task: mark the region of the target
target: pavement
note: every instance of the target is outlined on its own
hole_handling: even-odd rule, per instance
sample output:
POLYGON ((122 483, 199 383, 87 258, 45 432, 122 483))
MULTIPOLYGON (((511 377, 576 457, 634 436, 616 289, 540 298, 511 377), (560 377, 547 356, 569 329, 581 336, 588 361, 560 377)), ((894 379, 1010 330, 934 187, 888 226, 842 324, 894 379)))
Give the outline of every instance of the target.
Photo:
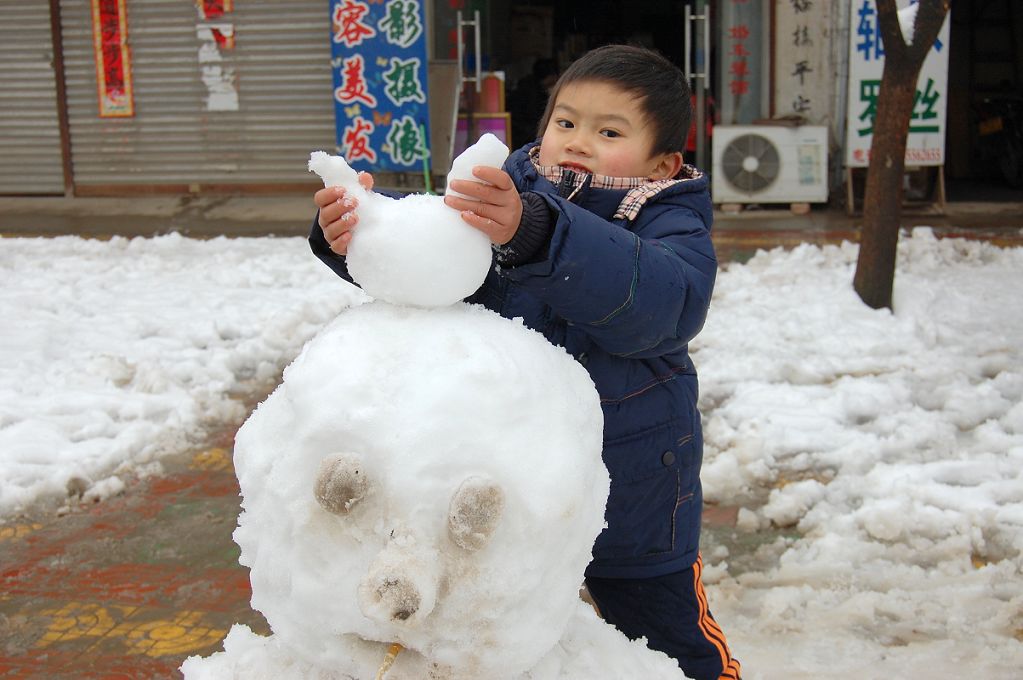
MULTIPOLYGON (((0 235, 14 237, 73 235, 96 238, 147 236, 176 232, 195 238, 227 237, 306 236, 315 211, 311 195, 269 196, 187 195, 136 197, 0 197, 0 235)), ((714 240, 722 262, 745 259, 759 248, 791 247, 803 242, 821 244, 857 240, 862 218, 848 215, 844 210, 822 205, 801 216, 791 213, 787 206, 750 207, 736 214, 715 211, 714 240)), ((1023 226, 1023 190, 1018 195, 1002 194, 999 202, 956 201, 947 203, 942 211, 926 206, 903 210, 903 227, 932 226, 938 236, 979 238, 1003 245, 1020 245, 1023 226)))
MULTIPOLYGON (((231 537, 239 511, 239 492, 232 464, 232 445, 239 421, 211 433, 204 445, 163 459, 164 474, 131 482, 123 493, 96 505, 71 500, 58 512, 54 504, 42 504, 18 516, 0 519, 0 678, 177 678, 180 663, 189 655, 215 653, 232 623, 244 623, 263 635, 270 631, 263 617, 249 607, 248 571, 237 563, 239 552, 231 537)), ((306 235, 313 212, 311 197, 166 196, 141 198, 70 198, 0 197, 0 237, 49 237, 72 234, 93 238, 148 236, 176 231, 194 238, 306 235)), ((762 208, 717 215, 714 239, 721 262, 744 261, 759 249, 857 240, 860 219, 834 209, 816 208, 805 215, 794 215, 786 208, 762 208)), ((930 209, 903 214, 903 227, 930 225, 938 236, 982 239, 1001 246, 1023 246, 1023 202, 979 203, 949 203, 942 215, 930 209)), ((708 506, 705 510, 704 552, 727 547, 731 570, 760 569, 756 561, 775 535, 746 535, 734 530, 738 507, 708 506)), ((250 395, 250 407, 266 395, 250 395)))
POLYGON ((99 679, 180 678, 177 668, 187 656, 215 652, 233 623, 245 623, 261 635, 271 632, 263 617, 249 607, 250 590, 247 571, 238 564, 239 550, 230 538, 239 512, 239 492, 231 461, 234 428, 219 433, 202 449, 162 459, 165 474, 132 483, 123 494, 98 504, 73 504, 58 513, 44 505, 0 525, 0 585, 0 678, 99 679))

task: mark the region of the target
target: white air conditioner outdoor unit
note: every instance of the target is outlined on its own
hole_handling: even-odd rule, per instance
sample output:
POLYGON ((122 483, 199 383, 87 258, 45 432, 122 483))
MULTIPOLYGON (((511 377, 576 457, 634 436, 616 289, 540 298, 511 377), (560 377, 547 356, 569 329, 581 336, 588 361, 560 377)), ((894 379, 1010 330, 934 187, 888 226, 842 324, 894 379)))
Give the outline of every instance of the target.
POLYGON ((809 203, 826 202, 828 197, 828 135, 826 126, 810 126, 790 127, 765 125, 737 126, 718 125, 713 128, 712 200, 716 203, 809 203))

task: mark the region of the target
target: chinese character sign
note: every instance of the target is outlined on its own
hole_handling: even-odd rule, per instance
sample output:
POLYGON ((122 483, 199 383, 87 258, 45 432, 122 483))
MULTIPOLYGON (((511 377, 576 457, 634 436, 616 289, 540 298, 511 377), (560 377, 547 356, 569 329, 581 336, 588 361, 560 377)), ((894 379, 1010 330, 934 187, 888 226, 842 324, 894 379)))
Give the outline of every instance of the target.
POLYGON ((127 43, 127 20, 124 0, 91 0, 94 55, 96 68, 99 117, 130 117, 134 115, 130 54, 127 43))
POLYGON ((830 3, 825 0, 783 0, 775 4, 774 113, 777 116, 798 115, 805 119, 807 123, 817 125, 828 124, 832 118, 830 104, 832 100, 833 70, 830 64, 831 42, 830 3))
POLYGON ((770 77, 765 65, 765 12, 769 12, 764 3, 745 0, 728 0, 719 5, 721 14, 718 51, 719 77, 717 106, 721 124, 748 124, 764 115, 765 90, 770 77))
MULTIPOLYGON (((849 61, 850 66, 847 119, 846 150, 846 166, 851 167, 865 167, 869 165, 877 100, 880 89, 884 62, 884 52, 875 0, 853 0, 851 6, 849 61)), ((944 165, 945 145, 948 56, 949 48, 949 20, 947 16, 937 39, 925 60, 918 79, 909 129, 905 162, 908 167, 944 165)), ((897 5, 903 10, 916 0, 898 0, 897 5)))
POLYGON ((419 170, 429 154, 429 132, 425 13, 420 0, 331 0, 330 7, 333 75, 338 150, 354 169, 399 171, 419 170))

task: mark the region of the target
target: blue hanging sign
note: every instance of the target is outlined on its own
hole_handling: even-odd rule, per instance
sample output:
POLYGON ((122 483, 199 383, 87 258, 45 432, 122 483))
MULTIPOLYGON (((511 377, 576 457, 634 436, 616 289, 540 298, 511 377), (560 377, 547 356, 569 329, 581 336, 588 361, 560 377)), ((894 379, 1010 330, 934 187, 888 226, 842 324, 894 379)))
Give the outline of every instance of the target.
POLYGON ((332 61, 337 142, 338 151, 354 169, 371 171, 399 171, 419 170, 430 155, 425 17, 423 5, 417 0, 330 0, 332 61))

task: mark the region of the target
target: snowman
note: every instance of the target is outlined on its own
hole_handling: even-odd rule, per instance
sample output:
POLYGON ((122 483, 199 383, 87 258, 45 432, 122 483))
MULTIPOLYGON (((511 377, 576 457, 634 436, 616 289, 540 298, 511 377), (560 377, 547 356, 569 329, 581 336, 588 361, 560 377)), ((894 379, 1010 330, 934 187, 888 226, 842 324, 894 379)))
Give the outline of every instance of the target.
MULTIPOLYGON (((244 507, 234 536, 250 574, 253 607, 264 615, 274 633, 266 638, 236 624, 225 639, 223 653, 187 659, 181 668, 186 678, 332 678, 356 680, 622 678, 684 678, 674 661, 604 623, 578 596, 594 539, 601 530, 609 480, 601 459, 602 414, 597 393, 583 366, 524 324, 462 301, 480 286, 491 265, 490 241, 435 195, 412 195, 398 200, 364 190, 343 158, 316 151, 309 162, 327 186, 340 185, 358 199, 360 221, 347 251, 348 272, 373 300, 348 310, 318 334, 285 371, 282 384, 258 407, 238 432, 234 456, 244 507)), ((474 165, 500 166, 509 150, 490 134, 457 158, 447 179, 471 179, 474 165)))

